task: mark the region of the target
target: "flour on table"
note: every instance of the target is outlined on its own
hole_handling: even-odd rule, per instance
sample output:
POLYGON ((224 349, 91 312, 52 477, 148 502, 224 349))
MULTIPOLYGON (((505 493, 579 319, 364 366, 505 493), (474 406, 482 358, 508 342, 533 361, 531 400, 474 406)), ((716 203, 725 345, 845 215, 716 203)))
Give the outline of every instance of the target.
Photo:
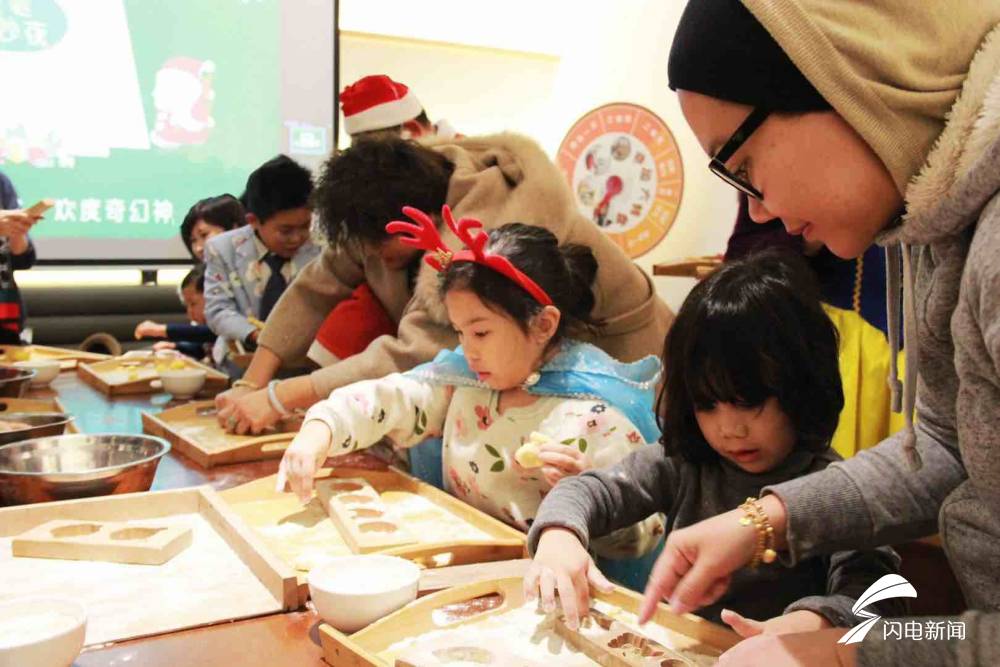
MULTIPOLYGON (((349 555, 353 553, 316 497, 303 507, 293 494, 285 494, 280 498, 234 503, 230 506, 246 523, 252 527, 272 551, 283 561, 300 572, 306 572, 338 556, 349 555)), ((408 492, 386 491, 380 497, 394 521, 404 526, 424 544, 466 541, 492 541, 493 537, 464 520, 421 496, 408 492)))
POLYGON ((0 588, 5 599, 26 596, 71 598, 84 606, 88 619, 86 641, 88 645, 186 628, 230 619, 250 617, 278 611, 282 606, 201 514, 192 513, 135 522, 145 526, 188 525, 192 530, 192 545, 163 565, 142 565, 105 562, 13 557, 11 550, 11 537, 0 538, 0 588))

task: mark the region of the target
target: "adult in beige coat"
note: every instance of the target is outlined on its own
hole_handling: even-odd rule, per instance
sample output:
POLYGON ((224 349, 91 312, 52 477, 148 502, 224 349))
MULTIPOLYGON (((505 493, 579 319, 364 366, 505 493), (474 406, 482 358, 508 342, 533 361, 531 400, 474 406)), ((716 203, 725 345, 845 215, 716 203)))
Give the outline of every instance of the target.
MULTIPOLYGON (((220 422, 237 433, 258 432, 279 420, 276 400, 286 410, 306 408, 343 385, 409 369, 458 344, 437 289, 437 274, 411 250, 385 234, 384 224, 401 215, 403 205, 412 205, 435 214, 447 203, 458 217, 477 217, 488 230, 512 221, 542 226, 553 232, 561 243, 578 243, 592 248, 599 262, 593 316, 604 324, 596 330, 576 334, 625 362, 659 352, 673 315, 656 293, 650 278, 605 234, 578 212, 562 174, 536 143, 523 136, 506 133, 491 136, 427 140, 421 143, 392 138, 360 142, 328 159, 315 194, 315 205, 328 237, 329 247, 297 276, 274 308, 259 338, 259 347, 241 385, 219 396, 220 422), (324 317, 362 282, 366 282, 399 328, 396 336, 377 337, 363 352, 305 375, 274 384, 272 398, 264 388, 280 368, 301 363, 324 317)), ((451 248, 461 244, 445 227, 440 233, 451 248)))

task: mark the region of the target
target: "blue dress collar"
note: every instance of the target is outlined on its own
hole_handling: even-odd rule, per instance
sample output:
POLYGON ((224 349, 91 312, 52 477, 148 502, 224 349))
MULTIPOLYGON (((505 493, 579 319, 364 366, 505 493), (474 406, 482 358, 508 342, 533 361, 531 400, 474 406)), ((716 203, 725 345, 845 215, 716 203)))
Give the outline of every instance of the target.
MULTIPOLYGON (((596 346, 584 342, 568 340, 560 344, 559 352, 540 368, 538 382, 524 389, 530 393, 545 396, 601 400, 620 410, 637 428, 648 443, 658 440, 660 433, 654 414, 654 402, 656 386, 660 378, 661 366, 659 359, 652 355, 630 363, 618 361, 596 346)), ((431 383, 491 389, 469 369, 460 345, 454 350, 442 350, 433 361, 418 366, 405 374, 431 383)))

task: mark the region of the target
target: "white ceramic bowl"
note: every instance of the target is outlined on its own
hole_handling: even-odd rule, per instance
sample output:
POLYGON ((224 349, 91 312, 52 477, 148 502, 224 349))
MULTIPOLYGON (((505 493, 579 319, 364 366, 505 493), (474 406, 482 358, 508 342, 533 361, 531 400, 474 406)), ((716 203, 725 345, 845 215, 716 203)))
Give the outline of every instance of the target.
POLYGON ((201 390, 206 381, 206 373, 205 369, 189 368, 180 370, 161 370, 159 375, 164 391, 179 399, 184 399, 193 397, 201 390))
POLYGON ((364 627, 415 600, 420 576, 420 568, 412 562, 398 557, 373 554, 337 557, 320 565, 309 572, 307 579, 312 600, 321 618, 341 632, 352 633, 364 627))
POLYGON ((38 359, 38 360, 17 361, 13 364, 15 367, 27 370, 35 370, 37 375, 30 381, 31 386, 45 386, 52 382, 59 374, 61 370, 61 365, 59 361, 53 360, 38 359))
POLYGON ((86 631, 86 615, 82 606, 70 599, 58 598, 19 598, 0 604, 0 667, 69 667, 79 654, 84 644, 86 631))

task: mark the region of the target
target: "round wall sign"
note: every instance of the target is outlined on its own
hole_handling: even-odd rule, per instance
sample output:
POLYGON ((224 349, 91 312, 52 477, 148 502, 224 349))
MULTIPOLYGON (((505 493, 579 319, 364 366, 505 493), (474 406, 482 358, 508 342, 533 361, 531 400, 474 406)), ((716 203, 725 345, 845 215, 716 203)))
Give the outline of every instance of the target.
POLYGON ((556 161, 566 176, 581 214, 600 226, 632 259, 648 252, 662 240, 675 220, 683 191, 683 169, 679 149, 668 127, 659 117, 646 108, 631 103, 613 103, 590 110, 574 124, 561 143, 556 161))

